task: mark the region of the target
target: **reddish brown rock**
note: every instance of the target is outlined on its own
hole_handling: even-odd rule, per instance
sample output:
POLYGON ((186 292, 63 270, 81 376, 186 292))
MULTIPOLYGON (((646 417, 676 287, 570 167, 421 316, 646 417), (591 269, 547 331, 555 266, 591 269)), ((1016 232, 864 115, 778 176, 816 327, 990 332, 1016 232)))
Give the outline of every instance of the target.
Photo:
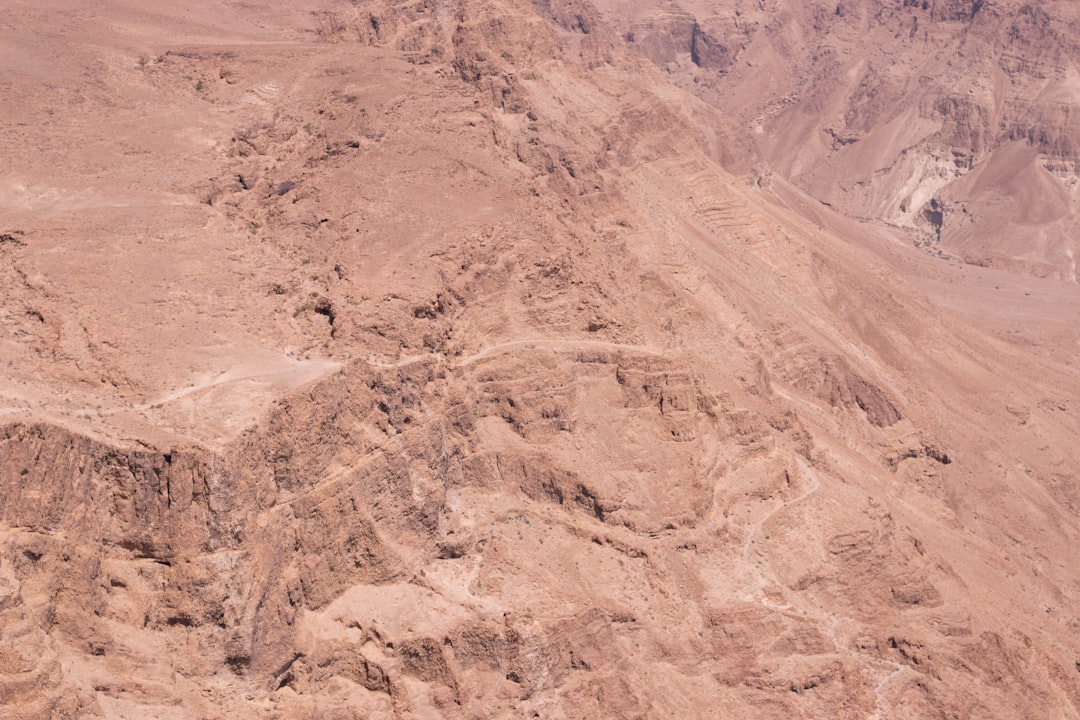
POLYGON ((1080 692, 1077 590, 1078 297, 1061 258, 1072 212, 1071 11, 1064 3, 724 3, 708 6, 562 2, 322 2, 294 5, 11 3, 0 14, 4 53, 0 192, 0 714, 19 718, 636 717, 1072 717, 1080 692))

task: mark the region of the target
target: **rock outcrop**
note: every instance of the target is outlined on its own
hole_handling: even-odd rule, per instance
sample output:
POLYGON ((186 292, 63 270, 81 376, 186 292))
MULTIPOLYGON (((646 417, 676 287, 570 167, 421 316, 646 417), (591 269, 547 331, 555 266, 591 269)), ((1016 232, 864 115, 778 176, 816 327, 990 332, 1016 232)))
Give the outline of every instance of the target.
MULTIPOLYGON (((960 311, 994 293, 960 268, 893 244, 799 191, 850 154, 874 166, 887 146, 960 179, 899 208, 954 240, 961 200, 1009 184, 995 163, 1071 162, 1062 117, 1047 116, 1044 141, 986 129, 1019 109, 919 94, 879 61, 804 56, 812 31, 829 40, 863 32, 907 53, 926 37, 957 47, 1013 18, 1018 56, 1043 22, 993 3, 858 4, 721 9, 601 6, 582 2, 320 2, 302 7, 180 5, 12 8, 11 55, 21 60, 0 91, 29 101, 4 106, 0 205, 0 364, 0 714, 17 718, 826 717, 1071 717, 1080 693, 1077 611, 1077 376, 1069 299, 1032 320, 1032 301, 1054 306, 1049 283, 1019 274, 1003 320, 960 311), (725 105, 722 93, 752 83, 746 69, 766 60, 771 69, 809 68, 803 96, 777 84, 725 105), (778 165, 803 128, 818 138, 778 165), (926 290, 930 262, 954 295, 926 290), (824 104, 841 87, 852 90, 850 105, 824 104), (675 85, 699 77, 697 95, 675 85)), ((823 183, 821 198, 854 215, 868 197, 896 199, 903 172, 891 171, 851 192, 823 183)), ((1023 208, 1052 217, 1057 196, 1023 208)))
POLYGON ((1074 84, 1078 72, 1076 30, 1080 18, 1068 3, 984 2, 697 3, 689 0, 663 9, 598 1, 603 19, 623 29, 626 42, 662 67, 676 84, 736 116, 756 132, 769 167, 817 199, 846 214, 906 229, 912 240, 929 251, 959 258, 989 258, 1004 267, 1075 282, 1076 193, 1080 138, 1074 84), (1042 198, 1043 213, 1031 218, 1029 187, 1042 198))

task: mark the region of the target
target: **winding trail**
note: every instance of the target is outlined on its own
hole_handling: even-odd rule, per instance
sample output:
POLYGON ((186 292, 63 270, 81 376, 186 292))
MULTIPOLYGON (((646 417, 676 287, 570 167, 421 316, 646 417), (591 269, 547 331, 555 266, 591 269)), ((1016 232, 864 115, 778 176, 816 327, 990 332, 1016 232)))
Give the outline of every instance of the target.
POLYGON ((821 490, 822 484, 815 470, 800 456, 796 456, 796 461, 802 474, 810 478, 812 482, 813 487, 799 496, 781 504, 769 512, 753 525, 747 535, 743 548, 742 556, 745 561, 749 561, 753 544, 757 534, 766 523, 779 513, 791 507, 808 499, 821 490))
MULTIPOLYGON (((262 367, 233 369, 211 379, 172 391, 142 403, 98 411, 99 415, 115 415, 131 411, 144 412, 206 391, 247 382, 277 385, 281 391, 291 390, 337 371, 344 366, 344 362, 322 359, 289 361, 285 364, 267 363, 262 367)), ((507 341, 490 346, 470 355, 456 359, 451 367, 462 368, 495 356, 515 348, 522 348, 532 351, 566 352, 577 351, 599 351, 624 352, 665 358, 663 353, 646 346, 621 344, 595 340, 534 338, 507 341)), ((433 353, 423 353, 389 361, 381 360, 372 354, 365 361, 372 368, 392 369, 404 367, 427 360, 448 361, 446 356, 433 353)), ((0 417, 25 412, 32 413, 39 409, 31 405, 0 407, 0 417)))
MULTIPOLYGON (((509 349, 518 348, 534 351, 566 352, 571 351, 597 351, 626 352, 662 358, 668 355, 648 346, 616 343, 594 340, 537 338, 505 341, 485 348, 471 355, 461 357, 452 363, 452 367, 465 367, 498 355, 509 349)), ((381 368, 398 368, 426 360, 448 360, 446 356, 433 353, 425 353, 402 358, 396 361, 381 361, 370 355, 366 362, 371 366, 381 368)))
POLYGON ((297 362, 286 367, 279 367, 274 369, 236 373, 227 372, 213 380, 195 384, 133 407, 123 409, 147 410, 206 390, 244 381, 277 382, 288 388, 299 386, 340 369, 343 363, 326 360, 306 360, 297 362))
MULTIPOLYGON (((837 653, 861 658, 890 666, 894 669, 874 687, 876 711, 869 717, 875 720, 886 720, 891 714, 892 704, 886 696, 886 690, 911 668, 897 662, 844 648, 836 635, 841 621, 838 616, 824 616, 818 611, 807 611, 796 608, 789 604, 779 605, 762 598, 758 602, 771 609, 777 611, 794 611, 808 618, 828 626, 828 635, 837 653)), ((796 456, 796 461, 801 473, 811 480, 811 487, 800 495, 779 505, 765 515, 751 527, 744 543, 742 557, 749 564, 754 542, 760 530, 779 513, 809 499, 822 489, 822 483, 815 469, 800 456, 796 456)), ((758 565, 750 565, 753 571, 757 576, 763 588, 766 584, 762 568, 758 565)))
POLYGON ((909 668, 897 662, 883 660, 883 662, 887 662, 896 667, 895 670, 886 677, 874 688, 875 700, 877 708, 872 718, 876 720, 884 720, 883 707, 886 701, 883 695, 883 693, 887 686, 893 682, 909 668))

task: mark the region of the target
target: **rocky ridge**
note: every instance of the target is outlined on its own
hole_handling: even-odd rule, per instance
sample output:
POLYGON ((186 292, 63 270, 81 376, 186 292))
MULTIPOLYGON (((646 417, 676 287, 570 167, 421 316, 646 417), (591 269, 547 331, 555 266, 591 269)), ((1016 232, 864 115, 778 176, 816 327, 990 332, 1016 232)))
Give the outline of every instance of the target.
MULTIPOLYGON (((808 223, 796 190, 764 174, 761 156, 733 119, 676 88, 592 7, 491 3, 327 3, 312 13, 274 18, 249 8, 209 43, 202 25, 161 11, 152 19, 202 36, 141 56, 136 30, 119 33, 118 85, 199 113, 210 142, 189 165, 191 127, 159 151, 170 178, 153 189, 189 199, 174 216, 177 250, 139 250, 162 230, 128 196, 125 226, 105 203, 4 212, 22 232, 0 247, 7 277, 3 345, 12 381, 0 454, 1 697, 14 717, 709 717, 732 714, 858 717, 1075 715, 1080 689, 1075 601, 1075 367, 990 336, 913 291, 866 238, 834 218, 808 223), (178 258, 166 276, 114 295, 60 261, 76 226, 99 258, 178 258), (201 295, 195 289, 211 272, 181 254, 197 249, 230 280, 201 295), (241 359, 222 347, 224 337, 259 348, 241 359), (117 316, 90 312, 93 304, 131 308, 117 316)), ((718 33, 692 26, 691 62, 723 66, 718 33)), ((963 9, 933 6, 931 18, 944 22, 963 9)))

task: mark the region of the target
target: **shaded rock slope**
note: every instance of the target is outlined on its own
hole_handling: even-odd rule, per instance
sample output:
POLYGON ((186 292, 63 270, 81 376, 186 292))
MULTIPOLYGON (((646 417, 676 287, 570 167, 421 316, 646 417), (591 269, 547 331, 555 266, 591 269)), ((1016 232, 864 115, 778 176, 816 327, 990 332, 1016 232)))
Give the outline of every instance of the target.
MULTIPOLYGON (((822 205, 804 192, 834 160, 776 124, 796 113, 844 137, 877 131, 798 103, 767 120, 768 142, 756 141, 746 113, 767 97, 748 93, 736 108, 717 100, 743 58, 721 24, 673 7, 640 9, 520 1, 268 3, 105 3, 10 3, 0 16, 6 67, 2 121, 0 292, 0 714, 16 718, 358 718, 1079 717, 1078 539, 1076 305, 1056 280, 940 261, 852 219, 875 194, 895 196, 901 175, 822 205), (694 94, 679 86, 683 61, 716 75, 694 94), (990 295, 1008 309, 990 322, 969 310, 990 295)), ((827 38, 864 21, 904 49, 935 28, 990 33, 995 4, 928 3, 879 13, 846 1, 817 17, 827 38)), ((960 182, 976 186, 1007 153, 1071 162, 1072 147, 1050 137, 986 138, 960 182)), ((924 134, 919 153, 946 152, 969 127, 924 134)), ((793 52, 772 56, 773 67, 818 67, 793 52)), ((740 5, 737 23, 766 16, 740 5)), ((853 88, 875 77, 848 72, 853 88)))

